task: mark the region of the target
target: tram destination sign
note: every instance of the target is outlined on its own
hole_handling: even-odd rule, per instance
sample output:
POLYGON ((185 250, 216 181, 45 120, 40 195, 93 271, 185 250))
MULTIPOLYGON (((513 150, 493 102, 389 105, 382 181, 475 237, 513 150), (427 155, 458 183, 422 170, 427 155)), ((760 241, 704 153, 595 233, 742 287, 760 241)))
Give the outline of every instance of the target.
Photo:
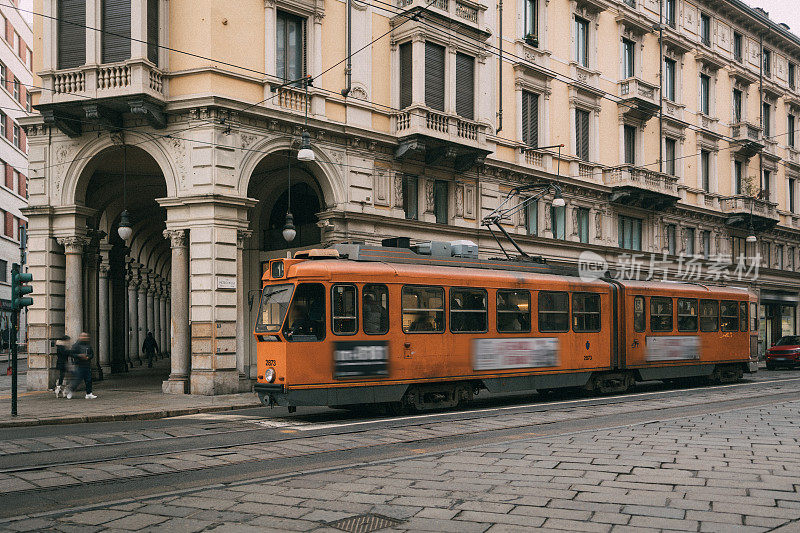
POLYGON ((334 345, 334 378, 339 379, 366 377, 381 377, 388 376, 388 362, 389 350, 387 341, 336 341, 334 345))
POLYGON ((507 338, 505 339, 474 339, 473 344, 473 367, 475 371, 486 370, 493 370, 558 366, 558 338, 507 338))
POLYGON ((665 336, 647 336, 646 339, 647 348, 646 353, 646 361, 694 360, 699 359, 700 349, 700 338, 695 335, 688 335, 680 336, 669 335, 665 336))

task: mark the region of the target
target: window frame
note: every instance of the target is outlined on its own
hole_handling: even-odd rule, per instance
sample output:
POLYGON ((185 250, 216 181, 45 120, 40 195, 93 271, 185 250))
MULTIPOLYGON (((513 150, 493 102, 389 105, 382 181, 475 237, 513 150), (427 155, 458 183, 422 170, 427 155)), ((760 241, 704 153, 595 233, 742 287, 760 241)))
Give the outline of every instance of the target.
POLYGON ((571 318, 570 315, 571 304, 570 299, 570 293, 567 291, 537 291, 537 329, 539 333, 565 333, 570 331, 571 318), (566 307, 564 311, 542 310, 542 295, 551 294, 566 295, 566 307), (553 314, 566 315, 566 329, 542 329, 542 318, 546 315, 555 315, 553 314))
POLYGON ((359 295, 358 286, 354 283, 333 283, 331 286, 331 300, 330 311, 331 317, 330 330, 333 335, 338 336, 352 336, 359 333, 359 295), (334 291, 340 287, 352 288, 354 292, 354 306, 355 316, 335 316, 335 295, 334 291), (355 320, 354 329, 350 332, 337 332, 335 328, 335 320, 355 320))
POLYGON ((602 304, 600 294, 591 292, 573 292, 571 295, 571 317, 572 331, 576 333, 596 333, 602 331, 602 304), (575 307, 576 297, 583 297, 587 298, 584 302, 595 300, 597 304, 597 311, 576 311, 575 307), (576 316, 584 317, 584 326, 585 324, 587 315, 596 316, 597 318, 597 329, 578 329, 576 326, 576 316))
POLYGON ((699 107, 699 111, 707 116, 711 116, 711 76, 704 73, 700 73, 699 78, 700 90, 699 107))
POLYGON ((590 44, 589 41, 590 21, 577 15, 574 16, 575 38, 575 54, 574 58, 576 63, 583 68, 590 68, 589 55, 590 44))
POLYGON ((720 327, 720 306, 718 300, 710 299, 700 299, 699 316, 699 328, 700 332, 715 332, 719 331, 720 327), (711 318, 713 317, 703 317, 703 307, 708 304, 713 305, 717 313, 714 315, 715 323, 715 329, 708 329, 703 326, 703 318, 711 318))
POLYGON ((711 16, 707 13, 701 12, 700 15, 700 40, 703 45, 707 46, 711 46, 712 20, 711 16))
POLYGON ((677 321, 677 332, 697 332, 699 327, 699 302, 698 298, 678 298, 676 307, 677 321), (693 314, 681 313, 681 302, 693 302, 695 313, 693 314), (682 327, 681 320, 682 317, 694 318, 694 327, 690 328, 682 327))
POLYGON ((651 296, 649 299, 650 329, 651 333, 665 333, 674 331, 674 306, 672 297, 658 296, 651 296), (664 313, 654 314, 653 309, 654 300, 657 301, 662 301, 669 302, 669 314, 664 313), (669 316, 669 326, 668 330, 666 327, 657 329, 654 328, 654 317, 666 317, 669 316))
POLYGON ((632 39, 622 38, 622 50, 623 60, 622 64, 623 70, 623 79, 633 78, 636 74, 636 65, 635 60, 636 56, 635 52, 636 44, 632 39))
POLYGON ((637 140, 637 127, 629 124, 623 124, 623 140, 624 164, 636 165, 636 158, 637 152, 636 148, 637 140))
POLYGON ((669 137, 665 137, 665 172, 670 175, 675 176, 677 171, 676 165, 678 141, 676 139, 669 137), (670 158, 670 144, 672 153, 670 158))
POLYGON ((576 218, 577 226, 576 230, 580 243, 589 243, 590 235, 590 212, 588 207, 576 207, 576 218))
POLYGON ((732 88, 732 105, 733 123, 739 123, 743 121, 744 98, 744 94, 742 90, 736 87, 732 88))
POLYGON ((664 88, 665 98, 673 103, 677 102, 677 60, 664 56, 664 82, 665 86, 664 88))
POLYGON ((495 319, 496 332, 506 334, 523 333, 530 333, 532 330, 532 300, 531 291, 526 289, 496 289, 495 308, 495 319), (504 314, 524 315, 527 313, 520 313, 519 311, 501 310, 499 304, 499 300, 501 293, 524 293, 527 297, 528 307, 527 318, 527 329, 521 329, 517 331, 501 329, 500 326, 499 315, 504 314))
MULTIPOLYGON (((401 319, 401 328, 404 334, 444 334, 447 330, 447 292, 444 286, 430 285, 426 285, 406 284, 401 287, 401 299, 400 303, 401 319), (405 291, 410 288, 419 289, 433 289, 441 291, 442 301, 442 308, 441 310, 443 323, 441 330, 421 331, 411 331, 406 329, 403 319, 406 309, 403 303, 403 298, 405 291)), ((420 311, 432 312, 440 312, 438 309, 416 308, 420 311)))
POLYGON ((634 332, 638 333, 642 333, 646 332, 647 328, 647 322, 646 301, 645 296, 641 295, 635 295, 633 301, 633 317, 632 324, 634 332), (637 308, 636 310, 637 301, 641 303, 641 310, 639 311, 641 320, 642 321, 641 328, 637 328, 637 308))
POLYGON ((406 220, 419 220, 419 180, 418 176, 408 175, 402 175, 403 205, 404 216, 406 220), (412 203, 413 205, 413 213, 411 213, 412 203))
POLYGON ((637 251, 642 251, 642 241, 643 219, 620 214, 618 217, 618 248, 637 251), (634 247, 634 234, 638 232, 638 247, 634 247), (625 228, 629 226, 631 232, 628 240, 625 235, 625 228), (626 246, 626 241, 629 242, 630 246, 626 246))
MULTIPOLYGON (((325 308, 327 306, 325 284, 320 282, 301 282, 294 284, 294 291, 289 302, 289 306, 280 331, 287 342, 323 342, 327 337, 328 330, 327 315, 325 308), (318 286, 323 299, 322 303, 323 309, 321 316, 323 322, 321 330, 322 334, 321 338, 307 339, 297 339, 294 335, 286 336, 286 328, 292 326, 287 322, 289 318, 289 313, 292 309, 292 306, 300 288, 305 285, 312 286, 318 286)), ((304 338, 310 335, 303 335, 304 338)))
POLYGON ((738 332, 740 328, 739 323, 739 302, 734 300, 721 300, 720 303, 719 326, 721 332, 738 332), (724 318, 735 318, 735 328, 727 327, 726 329, 724 318), (727 305, 729 308, 732 304, 735 313, 726 315, 723 312, 723 308, 727 305))
POLYGON ((739 332, 747 332, 749 327, 748 304, 746 301, 739 301, 739 332))
MULTIPOLYGON (((275 35, 274 39, 276 44, 275 53, 275 76, 281 79, 285 82, 292 81, 305 76, 308 70, 308 18, 291 11, 281 9, 277 9, 275 13, 275 35), (302 72, 296 77, 290 77, 289 46, 290 42, 286 28, 286 22, 292 20, 300 24, 301 31, 300 40, 301 47, 299 53, 301 60, 300 68, 302 72), (281 19, 283 19, 283 74, 279 70, 279 51, 282 47, 278 44, 280 36, 279 28, 281 19)), ((291 85, 298 87, 302 87, 301 82, 297 82, 291 85)))
POLYGON ((736 62, 743 63, 743 37, 741 33, 734 31, 732 39, 733 43, 733 57, 736 62))
POLYGON ((449 224, 450 219, 449 208, 449 200, 450 192, 449 181, 445 180, 434 180, 434 210, 435 222, 438 224, 449 224))
POLYGON ((365 335, 379 336, 380 335, 387 335, 391 329, 390 306, 390 294, 388 285, 381 283, 367 283, 362 286, 361 309, 362 324, 361 329, 365 335), (385 331, 374 333, 368 332, 365 327, 367 321, 363 318, 367 315, 364 310, 364 299, 370 288, 374 287, 378 287, 385 291, 386 297, 386 326, 385 331))
POLYGON ((528 39, 529 37, 538 38, 538 0, 525 0, 523 8, 523 38, 528 39))
POLYGON ((455 334, 479 334, 488 332, 489 316, 489 302, 487 289, 480 287, 470 287, 459 286, 455 287, 449 287, 448 294, 449 332, 455 334), (457 293, 463 290, 463 294, 474 293, 480 293, 483 297, 485 305, 482 311, 484 316, 484 330, 453 330, 453 313, 480 313, 482 310, 464 309, 453 310, 453 305, 454 291, 457 293))
POLYGON ((787 117, 787 145, 792 148, 795 148, 796 145, 795 130, 797 122, 794 114, 788 112, 787 117))

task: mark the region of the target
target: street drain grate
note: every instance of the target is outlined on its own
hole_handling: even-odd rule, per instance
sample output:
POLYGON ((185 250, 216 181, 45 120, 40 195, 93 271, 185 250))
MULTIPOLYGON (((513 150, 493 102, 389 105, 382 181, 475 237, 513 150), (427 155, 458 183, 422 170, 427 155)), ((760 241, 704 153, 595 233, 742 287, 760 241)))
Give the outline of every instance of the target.
POLYGON ((326 525, 351 533, 368 533, 389 527, 398 525, 404 521, 376 514, 369 513, 367 514, 359 515, 341 519, 329 523, 326 525))

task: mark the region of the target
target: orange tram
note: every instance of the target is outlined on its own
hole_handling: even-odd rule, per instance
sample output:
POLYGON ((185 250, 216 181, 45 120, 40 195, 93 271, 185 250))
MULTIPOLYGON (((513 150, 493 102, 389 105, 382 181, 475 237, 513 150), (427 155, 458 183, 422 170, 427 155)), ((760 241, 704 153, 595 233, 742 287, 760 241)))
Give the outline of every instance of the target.
POLYGON ((264 405, 297 406, 349 406, 383 404, 392 409, 417 411, 455 406, 470 401, 478 391, 506 392, 578 387, 603 393, 625 391, 637 381, 704 377, 719 382, 735 381, 756 369, 757 326, 756 297, 745 289, 665 282, 617 281, 607 276, 591 280, 582 279, 577 272, 535 261, 479 260, 476 246, 466 241, 427 243, 410 248, 406 239, 392 239, 379 246, 340 243, 332 248, 297 252, 293 258, 272 260, 265 269, 260 309, 254 331, 257 341, 257 393, 264 405))

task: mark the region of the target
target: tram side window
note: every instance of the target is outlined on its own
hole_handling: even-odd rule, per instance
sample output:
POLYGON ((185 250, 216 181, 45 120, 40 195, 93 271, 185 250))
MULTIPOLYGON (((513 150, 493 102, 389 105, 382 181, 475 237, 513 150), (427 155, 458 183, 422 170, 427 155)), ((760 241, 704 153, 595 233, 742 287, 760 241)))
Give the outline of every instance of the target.
POLYGON ((651 332, 669 332, 673 330, 672 298, 663 297, 650 297, 651 332))
POLYGON ((746 332, 748 327, 748 316, 747 312, 748 310, 746 302, 739 302, 739 311, 740 317, 739 319, 740 331, 746 332))
POLYGON ((633 321, 634 332, 644 332, 646 328, 646 324, 645 301, 643 296, 635 296, 633 310, 634 314, 633 321))
POLYGON ((364 334, 380 335, 385 334, 389 331, 388 295, 388 289, 386 285, 378 284, 368 284, 363 287, 362 302, 362 311, 364 334))
POLYGON ((578 332, 599 332, 601 328, 600 295, 589 293, 574 293, 572 296, 572 309, 573 331, 578 332))
POLYGON ((358 330, 357 301, 357 288, 353 285, 336 284, 332 288, 332 303, 331 307, 332 319, 332 330, 335 335, 350 335, 355 334, 358 330))
POLYGON ((567 292, 558 292, 540 291, 538 294, 538 326, 540 332, 564 332, 569 331, 569 297, 567 292))
POLYGON ((752 332, 758 332, 758 323, 757 304, 754 302, 750 302, 750 327, 752 332))
POLYGON ((719 302, 715 300, 701 300, 700 305, 700 330, 703 332, 713 332, 718 330, 719 310, 719 302))
POLYGON ((460 288, 452 288, 450 291, 450 328, 452 332, 463 332, 479 333, 487 331, 488 315, 488 299, 486 290, 482 289, 460 288))
POLYGON ((255 328, 255 332, 275 332, 279 331, 286 315, 290 300, 292 296, 293 285, 289 284, 282 284, 265 287, 262 292, 261 308, 255 328))
POLYGON ((293 342, 311 342, 323 340, 325 336, 325 287, 321 284, 311 283, 299 284, 291 303, 287 320, 285 321, 283 333, 287 340, 293 342))
POLYGON ((404 332, 425 333, 438 333, 443 332, 445 328, 444 305, 444 289, 440 287, 405 286, 402 290, 402 323, 404 332))
POLYGON ((734 301, 722 301, 720 307, 720 324, 722 332, 735 332, 739 330, 738 303, 734 301))
POLYGON ((531 328, 530 299, 530 295, 529 291, 523 290, 498 290, 496 295, 497 307, 497 332, 502 333, 530 332, 531 328))
POLYGON ((677 324, 679 332, 696 332, 698 328, 698 300, 694 299, 678 298, 677 303, 677 324))

